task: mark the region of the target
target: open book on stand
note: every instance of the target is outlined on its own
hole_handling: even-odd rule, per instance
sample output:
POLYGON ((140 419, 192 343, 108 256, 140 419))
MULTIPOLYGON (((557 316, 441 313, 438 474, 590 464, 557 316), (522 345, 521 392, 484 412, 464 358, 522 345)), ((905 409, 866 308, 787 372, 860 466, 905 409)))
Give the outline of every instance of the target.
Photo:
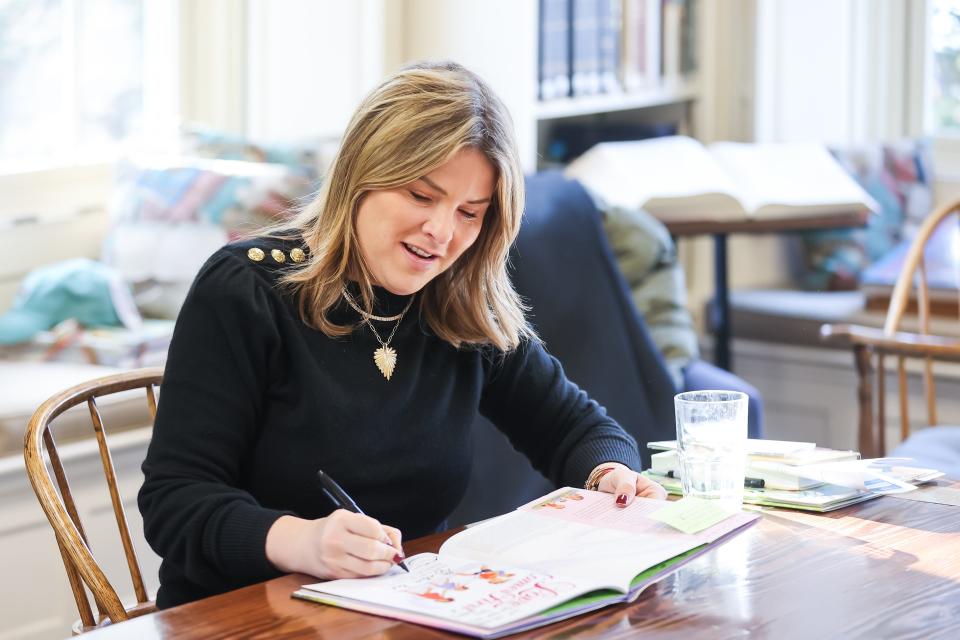
POLYGON ((678 504, 638 497, 628 508, 615 507, 612 495, 565 487, 507 514, 469 528, 447 539, 437 554, 427 553, 407 557, 409 575, 396 567, 382 577, 338 580, 306 585, 294 593, 295 597, 489 639, 541 626, 615 603, 634 601, 643 589, 686 563, 743 531, 760 516, 754 513, 721 514, 722 520, 692 534, 683 532, 656 519, 658 512, 678 504))
POLYGON ((641 208, 665 222, 720 221, 835 216, 879 209, 877 204, 840 165, 823 145, 814 143, 748 143, 718 142, 706 145, 686 136, 670 136, 637 141, 609 142, 597 144, 569 165, 565 174, 577 179, 609 205, 641 208))

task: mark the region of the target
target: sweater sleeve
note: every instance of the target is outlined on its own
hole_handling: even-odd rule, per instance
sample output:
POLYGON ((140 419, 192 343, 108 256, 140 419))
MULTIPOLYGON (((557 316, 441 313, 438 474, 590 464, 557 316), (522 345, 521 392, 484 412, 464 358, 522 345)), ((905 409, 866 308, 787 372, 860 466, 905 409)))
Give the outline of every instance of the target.
POLYGON ((488 363, 488 380, 481 399, 481 413, 506 434, 514 448, 526 455, 534 467, 557 485, 582 486, 593 467, 603 462, 620 462, 633 469, 640 470, 640 458, 635 440, 607 415, 603 408, 566 377, 558 360, 547 353, 539 342, 526 340, 515 350, 501 356, 488 363))
POLYGON ((152 439, 142 467, 145 477, 138 499, 148 543, 166 561, 178 567, 188 579, 200 585, 236 586, 280 575, 266 559, 265 542, 268 529, 284 512, 263 508, 241 485, 241 469, 255 441, 272 359, 277 352, 278 338, 272 314, 275 302, 268 286, 240 259, 221 249, 201 269, 180 312, 170 346, 152 439))

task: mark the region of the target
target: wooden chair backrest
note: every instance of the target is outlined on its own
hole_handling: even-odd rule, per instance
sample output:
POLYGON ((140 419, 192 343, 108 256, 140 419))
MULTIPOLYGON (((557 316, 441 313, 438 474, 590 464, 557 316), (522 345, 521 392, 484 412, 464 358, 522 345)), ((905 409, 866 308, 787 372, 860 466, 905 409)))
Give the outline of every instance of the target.
POLYGON ((106 395, 139 388, 145 389, 146 401, 151 417, 155 418, 157 404, 155 390, 162 382, 163 368, 147 368, 107 376, 79 384, 53 396, 41 405, 32 416, 25 435, 24 454, 27 474, 40 503, 54 531, 80 615, 79 625, 75 630, 80 632, 95 628, 109 621, 114 623, 155 610, 155 605, 148 597, 118 489, 116 476, 97 399, 106 395), (104 473, 137 601, 135 606, 125 608, 118 595, 92 554, 50 427, 51 421, 68 409, 83 403, 87 403, 102 462, 104 473), (93 613, 85 588, 92 594, 97 608, 97 616, 93 613), (44 448, 49 459, 50 470, 45 463, 44 448))
MULTIPOLYGON (((935 210, 924 220, 910 246, 892 292, 883 330, 885 336, 893 337, 900 331, 905 317, 915 301, 918 325, 917 333, 923 336, 930 336, 931 299, 925 251, 936 230, 943 224, 960 224, 960 199, 946 204, 935 210)), ((900 406, 901 440, 906 439, 910 431, 908 383, 906 365, 907 355, 897 354, 898 386, 900 406)), ((924 355, 922 376, 924 397, 927 410, 927 423, 932 426, 938 423, 933 365, 934 355, 924 355)), ((877 350, 878 389, 878 417, 881 452, 885 449, 884 436, 885 412, 884 351, 877 350)), ((958 291, 956 308, 960 319, 960 293, 958 291)))

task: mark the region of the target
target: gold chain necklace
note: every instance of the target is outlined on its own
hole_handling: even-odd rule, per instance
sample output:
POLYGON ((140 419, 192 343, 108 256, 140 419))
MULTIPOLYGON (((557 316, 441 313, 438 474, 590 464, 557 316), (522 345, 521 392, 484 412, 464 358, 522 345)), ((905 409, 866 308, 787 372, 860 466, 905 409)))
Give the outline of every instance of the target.
POLYGON ((404 316, 411 306, 415 296, 411 296, 406 306, 400 314, 389 317, 377 316, 362 310, 344 286, 342 293, 349 306, 360 315, 364 322, 370 329, 381 346, 374 351, 374 363, 387 380, 391 378, 397 362, 397 352, 389 345, 400 325, 404 316), (397 321, 387 339, 383 340, 371 322, 371 320, 384 321, 397 321))

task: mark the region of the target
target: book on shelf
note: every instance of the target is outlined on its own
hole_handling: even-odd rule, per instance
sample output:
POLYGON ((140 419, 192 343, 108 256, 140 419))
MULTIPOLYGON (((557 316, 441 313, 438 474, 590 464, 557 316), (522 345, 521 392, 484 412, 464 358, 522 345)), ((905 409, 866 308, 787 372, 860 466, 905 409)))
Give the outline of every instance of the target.
POLYGON ((622 9, 621 58, 621 82, 625 90, 632 91, 657 85, 660 77, 660 0, 624 0, 622 9))
POLYGON ((704 553, 743 532, 759 518, 755 512, 717 513, 718 507, 688 500, 685 512, 683 504, 638 498, 626 508, 615 507, 612 495, 572 488, 559 489, 510 513, 475 525, 447 539, 437 554, 425 553, 406 557, 409 574, 395 567, 383 576, 361 579, 344 579, 305 585, 294 593, 295 597, 480 637, 493 638, 545 625, 615 603, 634 601, 644 589, 704 553))
POLYGON ((622 13, 622 0, 599 0, 599 56, 600 92, 605 93, 618 93, 622 91, 623 87, 620 82, 620 66, 621 62, 620 53, 621 34, 623 30, 622 13))
POLYGON ((539 96, 541 100, 550 100, 568 96, 570 92, 569 44, 569 0, 540 0, 539 70, 539 96))
POLYGON ((573 96, 595 95, 601 91, 601 61, 600 57, 601 25, 600 4, 602 0, 570 0, 572 4, 571 21, 571 90, 573 96))
POLYGON ((637 141, 599 143, 567 166, 566 174, 579 180, 608 204, 642 208, 665 222, 700 221, 732 221, 750 219, 771 219, 851 214, 878 209, 878 205, 840 166, 823 145, 815 143, 750 143, 718 142, 705 145, 687 136, 670 136, 637 141))
POLYGON ((698 68, 697 49, 699 0, 685 0, 684 9, 680 22, 680 71, 682 76, 689 77, 696 73, 698 68))
POLYGON ((696 72, 697 62, 696 57, 697 25, 697 0, 662 0, 660 11, 661 43, 661 71, 664 83, 668 85, 679 82, 682 77, 691 75, 696 72))

